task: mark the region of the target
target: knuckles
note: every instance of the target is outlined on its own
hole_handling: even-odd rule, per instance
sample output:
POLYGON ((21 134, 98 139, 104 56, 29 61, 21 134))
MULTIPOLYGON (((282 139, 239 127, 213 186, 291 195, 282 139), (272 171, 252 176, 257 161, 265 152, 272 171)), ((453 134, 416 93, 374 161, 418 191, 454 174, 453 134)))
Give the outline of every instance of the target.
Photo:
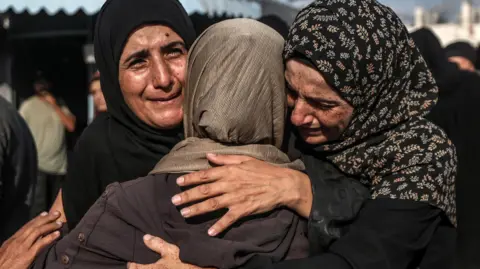
POLYGON ((200 185, 199 188, 199 192, 204 195, 206 195, 210 193, 210 186, 206 184, 202 185, 200 185))
POLYGON ((219 199, 213 198, 211 200, 210 198, 209 205, 210 208, 215 210, 219 208, 220 204, 218 200, 219 199))

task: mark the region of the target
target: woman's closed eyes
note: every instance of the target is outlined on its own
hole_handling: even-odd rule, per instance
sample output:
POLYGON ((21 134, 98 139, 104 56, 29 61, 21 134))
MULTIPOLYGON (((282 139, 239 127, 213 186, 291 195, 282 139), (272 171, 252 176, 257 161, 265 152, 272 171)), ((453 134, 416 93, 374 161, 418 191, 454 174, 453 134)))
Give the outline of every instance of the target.
MULTIPOLYGON (((322 98, 318 98, 308 97, 302 96, 301 98, 303 99, 309 104, 314 107, 324 111, 328 111, 340 105, 337 102, 326 100, 322 98)), ((296 101, 299 97, 299 94, 290 88, 288 88, 288 100, 289 106, 293 107, 294 106, 296 101)))

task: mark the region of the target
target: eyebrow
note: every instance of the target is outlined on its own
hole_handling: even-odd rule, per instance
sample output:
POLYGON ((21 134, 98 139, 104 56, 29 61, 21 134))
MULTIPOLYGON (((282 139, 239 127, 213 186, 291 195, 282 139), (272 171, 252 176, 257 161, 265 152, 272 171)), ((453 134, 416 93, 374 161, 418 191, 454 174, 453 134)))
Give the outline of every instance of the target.
MULTIPOLYGON (((325 103, 329 105, 335 105, 339 104, 339 102, 335 100, 326 99, 321 97, 311 96, 303 96, 305 99, 312 100, 312 101, 325 103)), ((287 82, 287 89, 292 92, 296 94, 299 94, 298 91, 294 90, 287 82)))
POLYGON ((167 44, 161 47, 161 50, 170 49, 171 49, 175 47, 180 45, 181 46, 184 48, 185 48, 185 43, 182 41, 174 41, 172 42, 167 44))
POLYGON ((314 100, 312 101, 324 103, 330 105, 337 105, 339 102, 338 101, 330 100, 319 97, 308 97, 308 96, 304 98, 312 100, 314 100))
MULTIPOLYGON (((149 53, 147 49, 143 49, 133 53, 129 56, 128 56, 124 62, 124 63, 128 63, 129 62, 133 59, 138 58, 144 58, 148 57, 149 53)), ((185 43, 182 41, 175 41, 165 45, 160 48, 162 50, 169 50, 174 48, 180 45, 181 46, 184 48, 185 48, 185 43)))
POLYGON ((147 49, 143 49, 138 51, 137 51, 133 53, 129 56, 127 58, 124 62, 124 63, 128 63, 129 62, 133 59, 138 58, 144 58, 148 57, 149 53, 147 49))

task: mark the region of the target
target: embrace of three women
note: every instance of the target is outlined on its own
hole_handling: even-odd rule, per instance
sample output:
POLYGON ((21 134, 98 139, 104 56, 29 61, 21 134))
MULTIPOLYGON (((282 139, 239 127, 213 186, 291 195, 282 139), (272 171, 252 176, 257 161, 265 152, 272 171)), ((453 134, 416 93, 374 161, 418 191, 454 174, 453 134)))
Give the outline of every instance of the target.
POLYGON ((455 147, 441 129, 424 118, 437 102, 438 88, 432 74, 401 21, 391 9, 373 0, 316 0, 298 13, 286 41, 270 27, 249 19, 228 20, 212 26, 197 38, 188 16, 178 0, 107 0, 99 14, 95 31, 95 54, 108 111, 97 117, 78 142, 68 177, 52 210, 61 212, 69 232, 57 238, 40 252, 31 266, 35 268, 310 268, 451 268, 456 221, 455 191, 456 157, 455 147), (173 251, 175 257, 152 251, 152 241, 173 251))

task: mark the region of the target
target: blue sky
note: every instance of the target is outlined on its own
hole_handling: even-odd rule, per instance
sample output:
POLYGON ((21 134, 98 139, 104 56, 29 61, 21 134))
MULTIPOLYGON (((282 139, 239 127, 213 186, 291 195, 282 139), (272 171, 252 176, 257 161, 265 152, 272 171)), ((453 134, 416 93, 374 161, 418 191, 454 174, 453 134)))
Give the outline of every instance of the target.
POLYGON ((427 6, 432 6, 436 4, 438 4, 442 2, 441 0, 379 0, 380 2, 389 6, 393 8, 399 12, 413 12, 413 8, 417 5, 424 6, 429 7, 427 6))
MULTIPOLYGON (((458 8, 460 5, 461 0, 377 0, 379 1, 394 8, 397 12, 406 12, 410 13, 413 12, 414 7, 418 5, 419 6, 423 6, 427 8, 430 8, 443 3, 447 3, 449 7, 450 8, 454 8, 458 10, 458 8)), ((475 3, 479 1, 473 1, 475 3)))
MULTIPOLYGON (((398 13, 406 15, 413 15, 413 11, 415 6, 422 6, 426 8, 431 8, 438 5, 443 4, 448 7, 448 10, 453 14, 457 14, 459 9, 458 9, 462 0, 377 0, 391 7, 398 13)), ((305 5, 314 0, 294 0, 305 5)), ((480 0, 472 0, 472 2, 478 6, 480 4, 480 0)), ((293 0, 279 0, 278 1, 290 2, 293 0)))
MULTIPOLYGON (((462 0, 377 0, 391 7, 402 17, 402 15, 413 16, 413 11, 415 6, 422 6, 428 9, 437 6, 441 5, 445 6, 449 13, 451 19, 454 19, 458 13, 461 1, 462 0)), ((479 1, 475 0, 473 4, 477 4, 479 1)))
MULTIPOLYGON (((411 20, 413 18, 414 6, 421 6, 427 8, 425 9, 437 8, 441 6, 443 11, 447 11, 449 20, 455 20, 459 12, 460 3, 464 0, 377 0, 391 7, 399 14, 402 19, 407 19, 411 20)), ((302 7, 306 5, 313 0, 294 0, 298 2, 298 6, 302 7)), ((480 0, 471 0, 476 7, 480 7, 480 0)), ((278 0, 277 1, 290 2, 293 0, 278 0)))

